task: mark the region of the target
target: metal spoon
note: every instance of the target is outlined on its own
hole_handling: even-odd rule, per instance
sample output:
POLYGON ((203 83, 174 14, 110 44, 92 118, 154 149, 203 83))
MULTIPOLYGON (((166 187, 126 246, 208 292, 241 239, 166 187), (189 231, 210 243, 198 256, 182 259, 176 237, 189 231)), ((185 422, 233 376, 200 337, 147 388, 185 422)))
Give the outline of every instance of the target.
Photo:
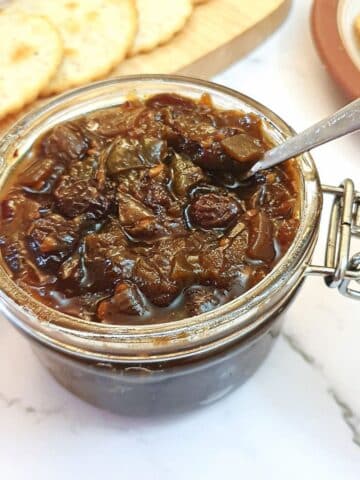
POLYGON ((333 114, 302 132, 288 139, 283 143, 265 152, 261 159, 255 163, 249 171, 245 173, 244 178, 249 178, 257 172, 274 166, 282 162, 312 149, 316 147, 358 130, 360 130, 360 97, 358 99, 347 105, 333 114))

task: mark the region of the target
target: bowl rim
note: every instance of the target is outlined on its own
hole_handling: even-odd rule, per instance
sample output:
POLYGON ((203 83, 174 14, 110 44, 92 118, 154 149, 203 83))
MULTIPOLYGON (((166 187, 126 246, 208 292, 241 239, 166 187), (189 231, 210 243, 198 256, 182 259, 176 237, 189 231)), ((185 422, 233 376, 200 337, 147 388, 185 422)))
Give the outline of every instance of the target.
POLYGON ((343 40, 341 30, 339 23, 340 14, 344 5, 344 0, 314 0, 311 13, 311 29, 314 42, 320 57, 326 67, 333 78, 342 89, 349 99, 357 99, 360 95, 360 71, 351 57, 343 40))
MULTIPOLYGON (((105 325, 79 319, 59 312, 40 303, 10 280, 4 269, 0 266, 0 311, 14 324, 33 338, 55 349, 87 359, 136 362, 140 360, 149 362, 187 357, 210 351, 249 333, 255 330, 284 303, 303 277, 307 261, 310 257, 316 241, 322 198, 317 170, 312 158, 308 153, 297 158, 302 184, 302 212, 299 229, 293 242, 288 251, 264 279, 239 297, 209 312, 173 322, 155 323, 143 325, 105 325)), ((78 100, 85 95, 98 93, 102 89, 112 89, 131 84, 149 85, 156 84, 158 93, 166 86, 173 88, 192 88, 226 97, 242 104, 262 117, 283 138, 293 135, 294 130, 271 110, 255 100, 230 88, 211 82, 194 78, 175 75, 132 75, 93 83, 59 96, 45 105, 27 115, 7 132, 0 145, 0 159, 4 164, 0 173, 4 184, 11 168, 8 160, 9 156, 13 162, 22 158, 23 154, 18 146, 30 136, 28 130, 42 124, 45 116, 53 117, 55 113, 65 111, 64 106, 78 100)), ((186 96, 187 92, 179 92, 186 96)))

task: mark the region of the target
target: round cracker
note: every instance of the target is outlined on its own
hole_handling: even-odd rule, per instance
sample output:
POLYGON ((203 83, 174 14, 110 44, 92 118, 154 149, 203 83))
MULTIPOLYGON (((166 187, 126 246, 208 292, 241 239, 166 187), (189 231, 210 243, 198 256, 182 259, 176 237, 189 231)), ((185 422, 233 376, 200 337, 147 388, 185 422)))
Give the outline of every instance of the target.
POLYGON ((46 16, 58 29, 64 42, 64 58, 57 72, 52 80, 42 93, 48 95, 61 92, 65 90, 105 76, 110 70, 124 58, 135 37, 137 26, 137 13, 133 0, 14 0, 14 7, 46 16))
POLYGON ((130 51, 130 55, 134 55, 138 53, 150 51, 158 45, 166 42, 176 33, 183 28, 192 11, 193 6, 191 0, 136 0, 137 9, 139 18, 139 28, 133 45, 130 51))
POLYGON ((19 12, 3 10, 0 15, 0 117, 19 110, 26 104, 37 98, 40 93, 54 75, 62 59, 63 49, 62 41, 55 27, 44 18, 19 12))

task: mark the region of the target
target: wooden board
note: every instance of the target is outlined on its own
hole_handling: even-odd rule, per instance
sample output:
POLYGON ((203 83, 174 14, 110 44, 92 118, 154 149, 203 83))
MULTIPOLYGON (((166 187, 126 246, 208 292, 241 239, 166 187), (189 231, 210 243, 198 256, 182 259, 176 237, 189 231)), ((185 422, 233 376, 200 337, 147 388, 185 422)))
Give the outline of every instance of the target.
MULTIPOLYGON (((176 73, 204 78, 208 78, 225 68, 265 40, 282 22, 286 18, 292 0, 210 0, 206 3, 196 7, 184 29, 168 43, 147 54, 142 54, 128 59, 115 69, 110 76, 149 73, 176 73)), ((19 113, 10 116, 0 121, 0 136, 16 121, 29 111, 39 106, 49 99, 43 99, 35 102, 19 113)))

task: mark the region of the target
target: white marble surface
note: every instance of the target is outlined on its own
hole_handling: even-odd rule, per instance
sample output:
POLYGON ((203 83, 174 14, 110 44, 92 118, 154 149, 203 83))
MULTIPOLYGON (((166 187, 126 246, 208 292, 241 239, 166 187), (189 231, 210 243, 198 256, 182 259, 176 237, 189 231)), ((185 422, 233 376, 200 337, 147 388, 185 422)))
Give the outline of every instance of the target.
MULTIPOLYGON (((267 361, 255 376, 236 392, 211 407, 169 420, 142 420, 117 417, 89 406, 59 387, 38 363, 25 339, 0 318, 0 478, 5 480, 83 478, 144 478, 148 480, 242 478, 260 479, 359 480, 360 473, 360 305, 326 289, 321 280, 309 278, 287 316, 283 334, 267 361)), ((342 106, 345 100, 324 71, 314 50, 309 33, 309 16, 310 0, 296 0, 287 23, 263 45, 246 58, 217 77, 217 81, 237 89, 267 104, 298 130, 342 106)), ((318 149, 315 154, 322 180, 327 183, 337 183, 347 176, 354 178, 360 188, 359 134, 318 149)))

